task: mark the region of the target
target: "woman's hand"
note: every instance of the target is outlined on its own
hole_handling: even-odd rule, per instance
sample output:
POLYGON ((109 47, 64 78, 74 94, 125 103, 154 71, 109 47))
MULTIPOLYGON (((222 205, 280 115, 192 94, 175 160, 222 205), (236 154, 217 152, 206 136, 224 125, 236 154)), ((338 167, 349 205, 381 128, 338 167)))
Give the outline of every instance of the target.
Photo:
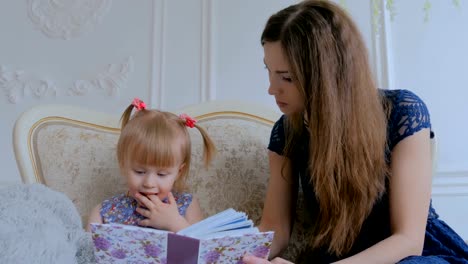
POLYGON ((243 257, 243 262, 247 264, 270 264, 268 263, 277 264, 294 264, 291 262, 278 257, 270 261, 250 255, 247 255, 243 257))

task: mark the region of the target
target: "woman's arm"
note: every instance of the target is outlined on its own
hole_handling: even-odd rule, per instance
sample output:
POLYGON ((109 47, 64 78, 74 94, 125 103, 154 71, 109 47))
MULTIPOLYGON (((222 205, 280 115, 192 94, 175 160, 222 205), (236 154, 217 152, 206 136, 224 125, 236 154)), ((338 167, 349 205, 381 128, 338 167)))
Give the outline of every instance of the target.
POLYGON ((288 245, 292 224, 292 201, 294 186, 294 182, 291 176, 291 168, 288 159, 274 152, 269 151, 269 160, 270 176, 261 221, 259 228, 262 231, 275 231, 274 238, 271 250, 270 257, 273 257, 279 254, 288 245), (284 171, 284 175, 280 174, 284 162, 286 162, 284 171))
POLYGON ((394 148, 392 152, 392 159, 390 167, 390 184, 389 189, 390 217, 392 231, 392 235, 388 238, 365 250, 364 251, 337 263, 395 263, 408 256, 415 255, 421 255, 423 247, 431 193, 432 173, 431 155, 429 129, 426 128, 400 141, 394 148))
POLYGON ((101 206, 101 204, 99 204, 93 208, 88 218, 88 222, 86 226, 86 231, 89 232, 91 231, 91 227, 90 224, 93 223, 97 223, 102 224, 102 218, 100 214, 101 206))

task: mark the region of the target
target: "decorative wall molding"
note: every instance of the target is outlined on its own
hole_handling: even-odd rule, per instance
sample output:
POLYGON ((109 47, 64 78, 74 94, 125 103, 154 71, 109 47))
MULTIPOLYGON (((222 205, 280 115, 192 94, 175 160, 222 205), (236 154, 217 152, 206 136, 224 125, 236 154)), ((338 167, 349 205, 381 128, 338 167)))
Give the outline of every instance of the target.
MULTIPOLYGON (((7 99, 11 103, 16 104, 22 99, 29 97, 42 98, 49 96, 57 97, 57 90, 55 82, 45 79, 31 77, 20 70, 14 71, 10 71, 4 66, 0 66, 0 90, 3 90, 7 99)), ((121 90, 125 88, 130 75, 133 71, 134 67, 133 57, 129 56, 121 64, 109 64, 106 70, 97 74, 94 78, 87 80, 78 80, 73 83, 72 87, 68 89, 68 95, 73 96, 83 96, 94 90, 103 90, 109 96, 118 96, 121 90)))
POLYGON ((213 5, 212 0, 202 0, 202 5, 201 16, 202 20, 201 31, 201 46, 200 59, 201 63, 200 67, 201 71, 200 86, 200 95, 201 101, 208 101, 216 99, 215 81, 212 70, 216 67, 214 66, 213 51, 213 25, 214 27, 213 18, 213 5))
POLYGON ((56 96, 56 88, 55 84, 51 81, 43 79, 39 79, 32 77, 27 76, 22 70, 12 71, 8 71, 5 66, 0 66, 0 86, 4 91, 5 95, 10 103, 15 104, 26 97, 30 97, 41 98, 48 96, 56 96))
POLYGON ((91 90, 104 90, 108 96, 118 96, 121 90, 125 88, 131 72, 133 72, 134 66, 133 57, 129 55, 122 63, 118 64, 109 64, 107 68, 104 72, 99 73, 96 77, 89 80, 79 80, 75 81, 72 87, 68 90, 68 95, 81 96, 87 95, 91 90))
POLYGON ((390 89, 394 88, 394 79, 393 62, 391 40, 391 13, 384 5, 384 1, 376 0, 372 0, 370 11, 373 19, 372 24, 373 28, 372 33, 374 66, 377 84, 378 88, 390 89))
POLYGON ((93 30, 98 23, 99 23, 110 8, 112 0, 28 0, 28 15, 31 21, 46 35, 51 38, 56 38, 69 39, 78 37, 93 30))
POLYGON ((163 104, 165 81, 165 75, 164 71, 165 67, 165 44, 164 40, 166 40, 165 34, 166 18, 166 5, 165 0, 155 0, 151 2, 153 3, 152 18, 152 51, 151 71, 151 78, 150 97, 149 104, 152 108, 161 109, 163 108, 163 104))

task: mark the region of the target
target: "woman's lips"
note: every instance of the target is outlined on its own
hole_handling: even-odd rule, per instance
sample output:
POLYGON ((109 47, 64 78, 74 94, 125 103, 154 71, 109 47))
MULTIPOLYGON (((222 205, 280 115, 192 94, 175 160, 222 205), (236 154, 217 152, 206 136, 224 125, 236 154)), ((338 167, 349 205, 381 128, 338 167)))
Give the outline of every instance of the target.
POLYGON ((283 107, 287 106, 287 104, 283 102, 278 101, 276 102, 279 107, 283 107))

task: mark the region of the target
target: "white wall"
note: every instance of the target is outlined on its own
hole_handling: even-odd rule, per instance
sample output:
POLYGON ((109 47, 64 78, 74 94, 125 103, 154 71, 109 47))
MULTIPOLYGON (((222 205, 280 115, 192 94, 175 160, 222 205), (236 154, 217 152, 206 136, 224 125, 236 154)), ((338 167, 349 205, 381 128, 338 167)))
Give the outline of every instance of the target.
POLYGON ((64 1, 63 11, 72 10, 78 15, 72 23, 61 18, 68 18, 55 9, 42 5, 48 1, 0 1, 0 32, 2 39, 0 46, 0 143, 1 153, 0 166, 2 170, 0 182, 16 182, 20 181, 12 149, 12 130, 14 122, 20 113, 34 105, 48 103, 75 104, 112 113, 118 112, 135 96, 149 98, 151 93, 152 69, 152 31, 153 5, 150 0, 140 0, 138 6, 128 1, 83 1, 97 6, 89 12, 79 2, 72 8, 64 1), (88 17, 97 18, 95 23, 88 17), (78 23, 84 27, 75 27, 78 23))
MULTIPOLYGON (((110 113, 120 113, 133 97, 138 96, 154 107, 170 110, 208 100, 221 99, 239 99, 275 107, 273 100, 267 94, 268 80, 263 64, 263 52, 259 42, 261 31, 270 14, 298 0, 142 0, 136 1, 110 0, 50 1, 64 6, 40 6, 47 1, 34 0, 0 1, 0 32, 2 39, 0 47, 0 150, 1 182, 11 183, 20 181, 11 145, 11 133, 14 122, 20 113, 34 105, 46 103, 62 103, 79 105, 110 113), (84 27, 78 28, 67 20, 57 21, 53 18, 68 18, 60 12, 74 13, 84 27), (19 94, 16 101, 7 96, 10 90, 19 94), (86 3, 91 4, 89 9, 83 9, 86 3)), ((439 143, 439 167, 434 183, 434 205, 441 214, 464 238, 468 239, 468 171, 468 123, 464 122, 468 107, 464 102, 468 98, 466 66, 468 55, 464 50, 468 43, 468 34, 465 28, 468 23, 467 5, 457 9, 452 6, 451 1, 433 0, 429 21, 424 23, 423 0, 395 1, 396 15, 394 22, 386 21, 377 33, 372 27, 372 1, 335 1, 344 3, 361 30, 369 50, 376 77, 382 87, 411 89, 423 98, 429 107, 439 143)), ((389 14, 383 11, 383 18, 389 14)))
POLYGON ((383 40, 387 44, 380 48, 380 53, 384 66, 381 73, 389 88, 394 89, 402 88, 414 91, 426 102, 430 112, 432 125, 437 137, 438 147, 438 162, 437 169, 433 183, 433 204, 440 216, 462 235, 464 239, 468 240, 468 122, 465 122, 468 111, 468 90, 465 86, 468 82, 468 54, 465 49, 468 45, 468 32, 465 27, 468 23, 468 6, 462 0, 459 9, 450 1, 437 0, 430 1, 432 7, 429 12, 428 21, 424 19, 424 0, 395 1, 396 16, 392 22, 388 21, 381 33, 383 40))

